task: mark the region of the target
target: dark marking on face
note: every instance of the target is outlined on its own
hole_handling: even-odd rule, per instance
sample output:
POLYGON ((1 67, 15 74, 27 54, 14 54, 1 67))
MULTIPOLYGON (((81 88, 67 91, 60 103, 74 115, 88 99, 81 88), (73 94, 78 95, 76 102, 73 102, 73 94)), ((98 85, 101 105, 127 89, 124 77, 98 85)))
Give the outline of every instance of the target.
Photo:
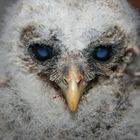
MULTIPOLYGON (((95 42, 91 42, 88 46, 88 48, 87 48, 83 51, 83 55, 86 57, 88 65, 89 65, 90 69, 94 71, 96 70, 96 74, 99 75, 104 75, 108 76, 116 70, 118 69, 121 69, 121 67, 124 61, 125 55, 127 58, 127 49, 128 43, 126 38, 127 38, 125 34, 121 30, 119 27, 115 26, 114 28, 110 28, 107 32, 104 32, 102 36, 96 41, 95 42), (110 56, 106 59, 102 59, 102 62, 100 59, 96 59, 95 56, 95 52, 97 56, 97 52, 96 50, 101 47, 104 48, 110 47, 110 50, 106 50, 108 51, 112 51, 110 52, 111 56, 110 56), (119 68, 118 67, 119 65, 119 68)), ((102 57, 102 55, 105 55, 104 52, 100 52, 99 56, 102 57)))
POLYGON ((26 43, 30 41, 31 40, 32 40, 36 38, 39 38, 40 36, 38 32, 36 31, 36 27, 32 25, 30 25, 28 26, 22 29, 24 30, 21 31, 20 40, 23 44, 28 44, 26 43))

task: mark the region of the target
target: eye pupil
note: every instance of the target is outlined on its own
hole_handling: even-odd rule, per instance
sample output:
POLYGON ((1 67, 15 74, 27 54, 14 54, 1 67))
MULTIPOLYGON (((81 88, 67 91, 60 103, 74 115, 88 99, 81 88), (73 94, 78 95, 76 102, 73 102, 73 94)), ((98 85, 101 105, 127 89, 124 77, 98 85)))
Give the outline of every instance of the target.
POLYGON ((50 58, 52 57, 52 51, 50 47, 50 46, 42 44, 34 44, 29 47, 30 51, 37 60, 41 61, 45 61, 50 58))
POLYGON ((39 47, 38 49, 37 47, 37 51, 39 55, 39 56, 43 58, 43 57, 47 57, 49 54, 48 50, 44 47, 39 47))
POLYGON ((110 46, 101 46, 97 47, 94 51, 94 58, 101 61, 104 61, 110 58, 111 54, 112 51, 110 46))
POLYGON ((97 57, 100 58, 105 58, 108 54, 108 50, 105 48, 99 48, 96 53, 97 57))

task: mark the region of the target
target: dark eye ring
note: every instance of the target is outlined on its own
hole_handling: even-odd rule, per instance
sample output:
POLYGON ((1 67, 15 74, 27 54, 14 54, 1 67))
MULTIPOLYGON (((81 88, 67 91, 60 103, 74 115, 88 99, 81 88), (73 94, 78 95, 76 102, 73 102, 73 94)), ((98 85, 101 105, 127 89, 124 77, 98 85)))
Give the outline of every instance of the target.
POLYGON ((94 59, 101 61, 105 61, 109 59, 111 57, 112 53, 112 46, 108 45, 108 46, 99 45, 101 46, 96 47, 94 51, 93 50, 93 55, 94 59))
POLYGON ((33 44, 29 46, 29 51, 35 58, 36 59, 39 61, 43 61, 42 62, 47 60, 48 59, 52 58, 52 49, 49 45, 41 44, 35 43, 37 44, 33 44))

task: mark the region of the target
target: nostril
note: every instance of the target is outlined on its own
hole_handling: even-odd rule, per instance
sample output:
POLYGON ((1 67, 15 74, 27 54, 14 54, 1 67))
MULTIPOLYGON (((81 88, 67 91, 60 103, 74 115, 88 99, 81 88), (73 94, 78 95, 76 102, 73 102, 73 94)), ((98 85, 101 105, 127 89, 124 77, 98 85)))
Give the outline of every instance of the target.
POLYGON ((80 75, 73 75, 75 74, 72 75, 68 77, 64 76, 63 79, 63 83, 65 86, 69 86, 68 85, 73 83, 73 82, 77 84, 78 88, 79 87, 83 80, 82 76, 80 75))
POLYGON ((66 79, 64 77, 63 81, 65 85, 68 85, 68 83, 66 79))
POLYGON ((77 82, 78 88, 82 82, 82 79, 81 79, 78 81, 77 82))

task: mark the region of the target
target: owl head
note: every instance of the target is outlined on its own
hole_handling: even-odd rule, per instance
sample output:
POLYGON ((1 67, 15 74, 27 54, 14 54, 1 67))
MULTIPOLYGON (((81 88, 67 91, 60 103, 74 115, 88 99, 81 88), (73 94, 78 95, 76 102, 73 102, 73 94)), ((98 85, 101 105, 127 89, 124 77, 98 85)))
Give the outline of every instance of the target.
POLYGON ((15 66, 13 69, 13 74, 24 91, 26 91, 24 84, 30 86, 30 90, 27 92, 28 97, 32 95, 33 89, 42 94, 51 93, 53 91, 64 98, 71 112, 75 112, 81 99, 91 88, 94 92, 94 89, 97 85, 102 83, 107 80, 121 75, 132 58, 132 51, 138 44, 138 26, 137 15, 127 2, 126 0, 116 0, 118 1, 110 0, 80 0, 82 1, 75 0, 59 1, 51 0, 23 0, 22 2, 18 2, 13 8, 14 9, 10 14, 5 31, 5 40, 9 41, 9 46, 11 47, 10 56, 10 62, 14 62, 15 66), (29 84, 25 79, 23 84, 20 80, 20 79, 24 80, 27 75, 30 80, 34 75, 34 80, 29 84), (43 90, 45 85, 50 87, 46 90, 43 90))

